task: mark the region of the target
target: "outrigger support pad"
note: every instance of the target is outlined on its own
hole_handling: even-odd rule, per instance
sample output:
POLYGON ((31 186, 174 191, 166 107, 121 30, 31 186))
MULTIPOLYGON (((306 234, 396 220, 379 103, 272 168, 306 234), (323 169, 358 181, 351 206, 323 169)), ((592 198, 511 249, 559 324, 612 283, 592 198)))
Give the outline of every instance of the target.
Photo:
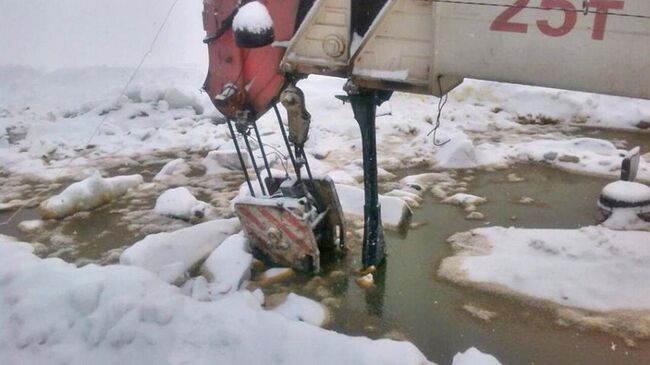
POLYGON ((379 267, 385 257, 385 241, 381 218, 381 209, 378 192, 378 174, 376 140, 376 108, 391 97, 391 92, 369 89, 358 88, 352 81, 348 81, 344 87, 352 106, 355 118, 360 126, 362 138, 365 199, 364 210, 364 234, 363 239, 362 262, 364 269, 373 266, 379 267))

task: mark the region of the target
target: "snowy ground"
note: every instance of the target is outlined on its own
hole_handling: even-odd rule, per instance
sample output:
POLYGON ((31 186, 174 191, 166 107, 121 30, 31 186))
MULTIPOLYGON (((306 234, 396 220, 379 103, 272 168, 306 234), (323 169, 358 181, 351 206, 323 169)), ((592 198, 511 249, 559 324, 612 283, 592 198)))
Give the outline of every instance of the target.
MULTIPOLYGON (((0 209, 39 204, 69 182, 83 179, 100 170, 104 177, 142 173, 145 181, 119 197, 110 214, 121 215, 128 224, 125 228, 141 238, 131 252, 159 241, 182 243, 189 239, 204 250, 192 258, 177 255, 173 245, 163 244, 172 260, 151 262, 122 250, 132 242, 122 242, 99 262, 115 262, 117 257, 137 268, 120 265, 75 267, 54 259, 39 260, 22 245, 0 242, 0 280, 4 309, 1 320, 13 327, 11 331, 0 331, 0 362, 35 362, 47 358, 80 363, 100 357, 111 364, 151 353, 151 363, 183 363, 191 351, 202 354, 191 362, 219 359, 227 363, 299 363, 293 340, 305 346, 304 351, 315 355, 314 362, 331 362, 333 353, 344 363, 427 363, 421 353, 410 344, 346 337, 286 318, 320 318, 318 311, 294 298, 274 313, 265 310, 263 298, 240 288, 250 264, 245 245, 235 238, 220 250, 188 233, 206 227, 167 217, 173 215, 192 221, 198 200, 207 202, 215 217, 231 218, 230 202, 238 193, 241 178, 229 162, 233 148, 227 129, 199 89, 205 72, 195 69, 144 69, 124 96, 117 97, 129 74, 129 69, 91 68, 43 73, 27 68, 0 68, 0 209), (169 188, 188 187, 191 194, 174 194, 170 204, 153 211, 155 199, 169 188), (220 251, 238 258, 231 271, 219 274, 220 251), (198 197, 184 208, 173 202, 192 195, 198 197), (212 253, 208 259, 197 277, 195 266, 212 253), (62 348, 76 349, 73 360, 62 348), (163 237, 145 234, 176 231, 163 237), (270 344, 253 352, 258 342, 270 344), (183 283, 180 290, 165 282, 183 283), (272 335, 279 332, 288 334, 286 339, 272 335), (175 163, 152 165, 152 160, 175 163), (60 316, 47 315, 52 307, 60 316)), ((391 226, 397 226, 409 209, 416 209, 427 190, 452 204, 461 204, 470 216, 480 201, 467 204, 463 190, 467 183, 456 180, 443 170, 455 168, 501 168, 518 163, 540 163, 578 173, 617 177, 624 148, 634 147, 583 136, 583 126, 641 131, 650 127, 650 102, 571 92, 468 80, 449 97, 436 138, 449 144, 434 148, 430 135, 437 98, 399 94, 379 109, 378 140, 381 188, 392 208, 383 210, 391 226), (442 172, 398 179, 400 172, 410 168, 434 169, 442 172)), ((342 80, 312 76, 299 84, 306 91, 308 107, 315 120, 307 148, 314 173, 327 174, 349 194, 347 213, 358 216, 360 206, 356 200, 362 179, 360 134, 349 107, 332 96, 341 93, 342 80)), ((48 242, 33 245, 39 255, 61 256, 76 238, 51 229, 48 220, 23 223, 23 229, 48 242)), ((283 150, 274 115, 266 115, 258 122, 265 142, 283 150)), ((642 181, 650 182, 650 155, 644 150, 639 176, 642 181)), ((477 351, 468 351, 457 360, 478 365, 477 351)), ((283 170, 282 158, 275 158, 274 169, 283 170)), ((83 219, 83 212, 65 219, 83 219)), ((546 300, 563 300, 552 296, 541 296, 546 300)), ((496 363, 484 357, 486 364, 496 363)))

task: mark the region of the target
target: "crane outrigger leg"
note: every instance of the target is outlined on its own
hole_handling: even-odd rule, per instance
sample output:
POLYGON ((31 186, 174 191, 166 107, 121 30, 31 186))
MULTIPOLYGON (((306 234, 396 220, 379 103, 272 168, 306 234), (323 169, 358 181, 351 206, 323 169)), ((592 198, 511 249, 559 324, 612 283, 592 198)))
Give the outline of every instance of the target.
POLYGON ((381 216, 381 206, 379 200, 376 137, 376 107, 389 99, 392 93, 378 90, 358 88, 349 80, 344 89, 348 94, 348 99, 353 107, 354 116, 360 127, 362 139, 365 200, 364 207, 364 228, 362 258, 363 267, 379 266, 385 258, 385 242, 381 216))

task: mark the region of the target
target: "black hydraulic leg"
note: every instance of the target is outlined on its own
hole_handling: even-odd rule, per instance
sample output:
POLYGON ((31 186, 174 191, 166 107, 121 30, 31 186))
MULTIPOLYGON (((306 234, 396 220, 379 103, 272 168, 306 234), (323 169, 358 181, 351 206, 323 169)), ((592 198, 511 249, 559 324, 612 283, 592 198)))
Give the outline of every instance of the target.
POLYGON ((235 132, 233 128, 231 120, 228 120, 227 122, 231 136, 237 152, 241 167, 245 177, 251 196, 255 197, 254 190, 243 158, 239 144, 237 140, 235 132))
POLYGON ((362 136, 365 198, 364 213, 364 229, 362 261, 364 267, 377 266, 385 259, 385 246, 383 230, 381 219, 381 208, 378 193, 378 181, 375 122, 378 99, 377 91, 361 89, 349 94, 355 117, 360 127, 362 136))
POLYGON ((304 161, 306 170, 311 181, 312 179, 313 181, 313 177, 308 160, 305 151, 304 153, 304 148, 301 148, 302 154, 304 161))

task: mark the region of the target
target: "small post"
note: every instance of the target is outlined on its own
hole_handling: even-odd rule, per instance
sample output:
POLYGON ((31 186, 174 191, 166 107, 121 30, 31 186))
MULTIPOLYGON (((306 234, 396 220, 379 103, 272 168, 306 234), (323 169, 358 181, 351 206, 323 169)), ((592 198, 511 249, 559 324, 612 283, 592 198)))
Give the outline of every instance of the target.
POLYGON ((348 94, 354 113, 355 118, 360 126, 362 138, 365 198, 364 211, 364 230, 362 260, 363 267, 379 266, 385 258, 385 243, 381 217, 381 207, 379 202, 378 185, 378 175, 376 141, 376 107, 390 97, 390 93, 369 89, 360 89, 349 81, 344 88, 348 94))

